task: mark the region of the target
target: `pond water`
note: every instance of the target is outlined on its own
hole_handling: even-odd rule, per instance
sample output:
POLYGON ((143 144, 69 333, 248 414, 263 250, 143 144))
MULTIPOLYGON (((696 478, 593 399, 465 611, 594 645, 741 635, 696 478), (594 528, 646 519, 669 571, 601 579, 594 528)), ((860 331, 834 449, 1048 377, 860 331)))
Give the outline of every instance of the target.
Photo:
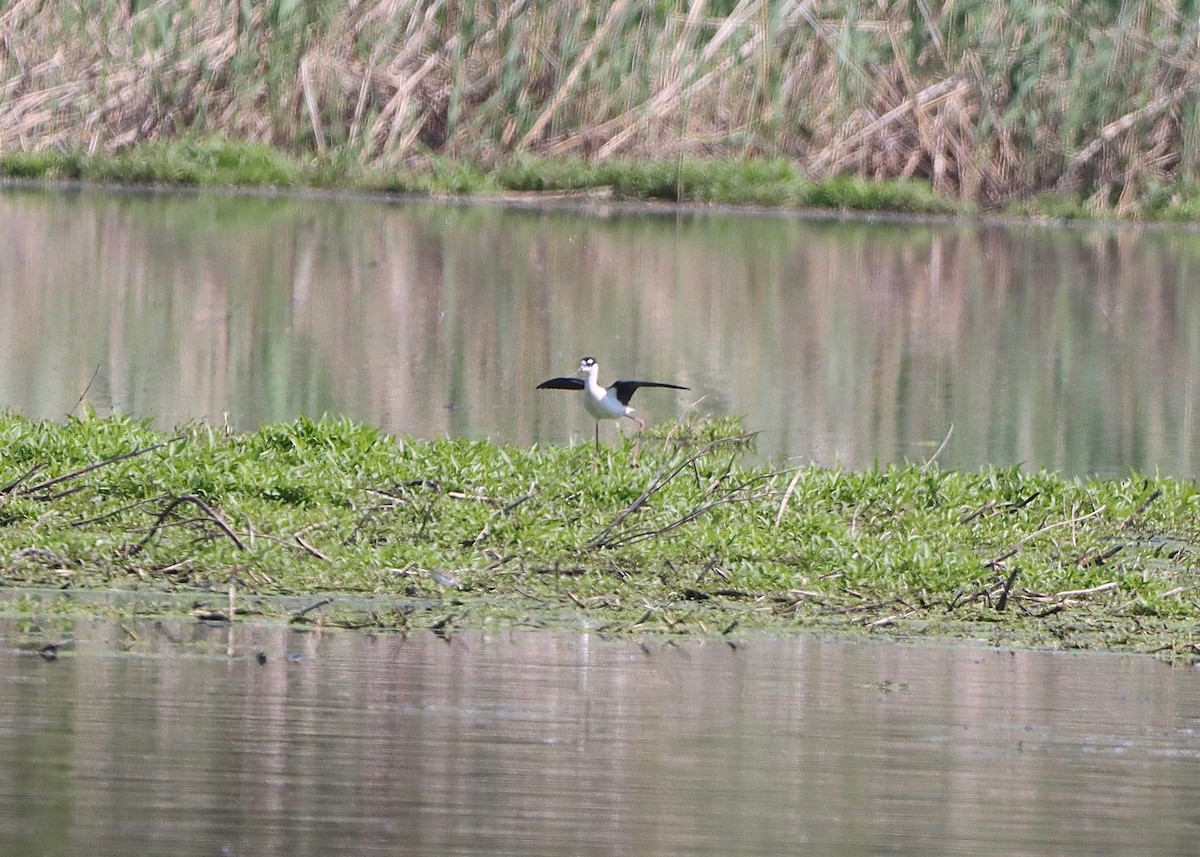
POLYGON ((940 463, 964 468, 1021 462, 1079 474, 1124 475, 1131 470, 1200 476, 1197 394, 1200 375, 1200 235, 1179 229, 824 220, 796 216, 612 205, 560 209, 361 199, 8 188, 0 199, 0 407, 55 419, 85 404, 155 418, 166 427, 197 416, 252 429, 260 423, 331 411, 418 437, 463 436, 520 444, 587 440, 593 424, 568 394, 533 390, 539 380, 573 372, 584 353, 599 358, 604 379, 636 377, 685 383, 691 392, 642 391, 635 403, 654 422, 689 410, 744 415, 765 457, 854 466, 928 458, 954 426, 940 463))
POLYGON ((815 638, 672 644, 531 633, 393 636, 292 630, 275 625, 216 627, 190 622, 88 622, 56 627, 0 619, 0 853, 7 855, 595 855, 962 854, 1194 854, 1200 823, 1200 677, 1141 657, 858 642, 815 638), (53 661, 37 655, 38 646, 61 636, 73 640, 53 661))
MULTIPOLYGON (((588 441, 593 425, 568 394, 533 391, 539 380, 573 371, 584 353, 600 359, 604 378, 639 377, 687 384, 689 392, 642 391, 636 403, 653 423, 687 411, 744 415, 765 457, 857 466, 930 457, 954 425, 940 462, 950 468, 1022 462, 1078 474, 1125 475, 1132 469, 1200 477, 1197 395, 1200 378, 1200 234, 1170 229, 870 221, 625 205, 547 208, 365 199, 6 188, 0 203, 0 408, 57 419, 82 405, 153 417, 163 426, 201 417, 251 429, 261 423, 332 411, 415 437, 463 436, 516 444, 588 441)), ((298 631, 274 625, 82 621, 70 627, 0 618, 0 854, 279 854, 636 855, 1193 853, 1200 829, 1200 678, 1146 658, 863 643, 819 638, 671 644, 530 633, 393 636, 298 631), (51 661, 37 647, 58 638, 74 641, 51 661)))

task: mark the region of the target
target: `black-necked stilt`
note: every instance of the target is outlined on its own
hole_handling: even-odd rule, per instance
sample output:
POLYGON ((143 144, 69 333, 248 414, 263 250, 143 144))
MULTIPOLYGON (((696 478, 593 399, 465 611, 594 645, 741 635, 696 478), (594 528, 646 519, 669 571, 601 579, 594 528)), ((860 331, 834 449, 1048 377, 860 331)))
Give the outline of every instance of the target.
POLYGON ((596 421, 595 432, 596 446, 599 451, 599 420, 629 418, 638 424, 638 432, 631 465, 636 466, 641 434, 645 423, 628 404, 637 388, 652 387, 686 390, 687 387, 669 383, 637 380, 618 380, 606 388, 598 383, 598 364, 593 357, 585 357, 581 360, 576 376, 552 378, 539 384, 537 389, 583 390, 585 408, 596 421))

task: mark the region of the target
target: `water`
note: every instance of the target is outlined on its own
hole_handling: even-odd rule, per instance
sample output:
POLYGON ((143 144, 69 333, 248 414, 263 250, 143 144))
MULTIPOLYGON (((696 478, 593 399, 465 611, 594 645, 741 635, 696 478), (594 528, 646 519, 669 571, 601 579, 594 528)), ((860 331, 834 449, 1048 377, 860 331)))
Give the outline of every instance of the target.
POLYGON ((0 854, 272 855, 379 854, 531 855, 1024 854, 1193 854, 1200 829, 1200 680, 1194 670, 1170 668, 1146 658, 859 642, 814 638, 671 644, 530 633, 394 636, 290 631, 278 626, 82 622, 71 628, 41 628, 0 619, 0 854), (62 634, 77 641, 52 662, 36 655, 37 645, 62 634))
MULTIPOLYGON (((940 461, 952 467, 1019 462, 1073 472, 1124 475, 1131 468, 1197 477, 1196 386, 1200 373, 1199 236, 1182 230, 860 222, 624 206, 589 211, 286 197, 7 190, 0 203, 0 407, 56 419, 84 404, 175 423, 199 416, 244 428, 330 410, 414 436, 490 437, 510 444, 588 439, 591 423, 566 394, 533 392, 538 380, 572 371, 585 352, 600 357, 605 373, 687 383, 692 394, 638 393, 652 422, 688 409, 745 415, 766 456, 850 465, 927 458, 954 424, 940 461)), ((281 626, 92 621, 63 627, 0 618, 0 854, 447 855, 1104 854, 1193 854, 1199 826, 1200 678, 1145 658, 862 643, 816 637, 670 645, 527 633, 409 637, 291 631, 281 626), (74 639, 55 661, 36 654, 44 641, 74 639)))
POLYGON ((1021 462, 1077 474, 1126 475, 1131 469, 1190 477, 1200 475, 1197 386, 1200 381, 1200 235, 1180 229, 820 221, 796 216, 613 206, 585 211, 314 198, 5 189, 0 198, 0 407, 57 419, 83 401, 97 408, 154 417, 167 427, 197 416, 242 427, 330 411, 418 437, 489 437, 508 444, 589 439, 593 426, 576 401, 562 392, 533 392, 539 380, 573 371, 584 353, 600 359, 603 379, 641 377, 687 384, 692 393, 639 392, 636 402, 653 423, 688 410, 744 415, 765 457, 860 467, 879 461, 926 460, 954 427, 940 462, 953 468, 1021 462))

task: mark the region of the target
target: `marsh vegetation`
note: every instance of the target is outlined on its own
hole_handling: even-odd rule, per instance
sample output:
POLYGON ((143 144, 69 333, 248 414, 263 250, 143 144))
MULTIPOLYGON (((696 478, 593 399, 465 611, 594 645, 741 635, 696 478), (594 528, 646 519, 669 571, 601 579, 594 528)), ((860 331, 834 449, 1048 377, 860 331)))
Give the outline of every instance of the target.
POLYGON ((653 4, 471 0, 461 3, 201 3, 190 0, 45 4, 17 0, 0 17, 0 170, 9 175, 160 181, 348 185, 386 189, 462 191, 615 187, 621 192, 667 198, 929 210, 992 208, 1074 215, 1101 212, 1188 219, 1195 215, 1200 164, 1194 144, 1200 115, 1192 98, 1200 63, 1199 23, 1187 4, 927 2, 860 3, 751 0, 653 4), (916 179, 924 194, 910 188, 859 184, 916 179))
MULTIPOLYGON (((1075 480, 1013 468, 943 472, 934 461, 853 472, 817 467, 778 469, 742 460, 754 441, 735 421, 688 420, 658 427, 646 439, 641 467, 630 468, 630 447, 506 447, 484 441, 398 439, 344 420, 303 418, 245 434, 198 422, 164 434, 129 418, 85 416, 65 422, 37 422, 8 414, 0 422, 0 545, 6 587, 135 588, 147 595, 196 592, 201 616, 224 619, 253 596, 256 610, 271 612, 269 596, 314 593, 314 608, 291 616, 297 621, 392 629, 475 627, 584 627, 616 634, 649 632, 708 636, 815 628, 900 633, 948 633, 1023 645, 1130 648, 1190 657, 1199 605, 1194 588, 1196 485, 1171 479, 1075 480)), ((32 593, 8 609, 46 609, 32 593)))

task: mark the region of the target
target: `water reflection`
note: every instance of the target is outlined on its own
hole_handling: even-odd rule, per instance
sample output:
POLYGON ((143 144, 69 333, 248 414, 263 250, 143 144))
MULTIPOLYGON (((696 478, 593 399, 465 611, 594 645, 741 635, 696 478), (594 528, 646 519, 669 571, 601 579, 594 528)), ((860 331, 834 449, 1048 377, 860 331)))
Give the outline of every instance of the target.
POLYGON ((1125 475, 1130 467, 1181 475, 1200 475, 1195 408, 1200 364, 1200 295, 1193 286, 1200 236, 1173 230, 817 221, 785 216, 622 209, 594 212, 302 198, 45 192, 7 189, 0 196, 0 354, 0 405, 37 416, 61 417, 87 388, 86 402, 174 423, 198 416, 244 426, 335 410, 403 434, 485 437, 516 443, 587 438, 591 422, 569 397, 532 391, 538 380, 572 371, 583 352, 601 358, 604 376, 673 378, 696 393, 641 401, 650 419, 666 419, 701 397, 699 410, 746 414, 765 454, 853 466, 930 456, 953 423, 953 438, 940 460, 950 466, 1021 462, 1075 472, 1125 475))
POLYGON ((1194 673, 1139 658, 856 643, 815 638, 665 645, 524 633, 409 638, 291 632, 279 627, 237 628, 228 659, 229 630, 193 625, 89 623, 51 631, 78 637, 74 652, 51 663, 17 647, 45 638, 46 631, 7 620, 0 624, 0 848, 3 854, 629 854, 643 855, 836 854, 1193 853, 1197 832, 1200 685, 1194 673))

